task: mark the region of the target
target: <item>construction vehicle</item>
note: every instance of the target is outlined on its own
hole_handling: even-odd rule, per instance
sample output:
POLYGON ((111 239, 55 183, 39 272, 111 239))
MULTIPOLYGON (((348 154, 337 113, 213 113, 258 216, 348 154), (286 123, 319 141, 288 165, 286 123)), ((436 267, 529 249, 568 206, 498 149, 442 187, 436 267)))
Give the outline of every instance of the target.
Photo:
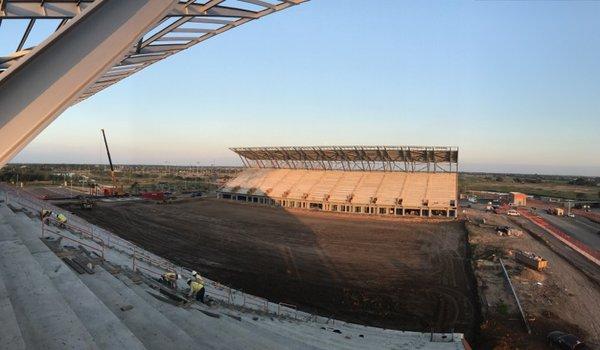
POLYGON ((111 156, 104 129, 101 129, 102 134, 105 145, 108 158, 109 162, 112 182, 112 187, 104 187, 103 192, 104 196, 114 197, 115 196, 123 196, 124 194, 123 185, 118 185, 112 161, 111 156))
POLYGON ((94 203, 91 198, 82 198, 80 202, 80 205, 81 209, 86 210, 91 210, 93 207, 94 203))
POLYGON ((515 260, 535 270, 542 271, 548 267, 548 261, 544 259, 540 256, 534 253, 530 252, 521 251, 517 251, 515 254, 515 260))
POLYGON ((549 209, 546 211, 550 214, 558 216, 564 216, 564 209, 556 207, 554 208, 549 209))

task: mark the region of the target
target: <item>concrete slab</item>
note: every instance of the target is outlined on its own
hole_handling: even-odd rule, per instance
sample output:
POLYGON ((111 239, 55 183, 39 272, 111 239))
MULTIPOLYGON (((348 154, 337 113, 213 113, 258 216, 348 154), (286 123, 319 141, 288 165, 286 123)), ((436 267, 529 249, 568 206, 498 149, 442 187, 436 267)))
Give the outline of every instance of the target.
POLYGON ((74 272, 59 259, 40 239, 35 230, 33 221, 19 213, 18 215, 9 219, 13 227, 31 253, 34 258, 42 267, 44 272, 50 279, 55 287, 61 294, 92 336, 97 346, 102 349, 145 349, 142 343, 135 336, 97 297, 77 276, 74 272))
MULTIPOLYGON (((3 348, 16 350, 25 349, 26 347, 17 321, 15 315, 7 290, 2 279, 0 279, 0 324, 2 328, 0 335, 0 344, 3 348)), ((1 236, 4 229, 0 224, 0 234, 1 236)))
POLYGON ((8 240, 0 241, 0 276, 4 281, 18 323, 25 342, 28 348, 45 349, 97 349, 92 337, 58 291, 54 287, 48 277, 42 272, 42 268, 29 252, 27 248, 19 242, 8 240))
MULTIPOLYGON (((214 318, 192 309, 185 309, 160 301, 150 295, 147 291, 156 292, 145 285, 136 285, 125 275, 117 276, 137 294, 180 327, 196 340, 216 349, 274 349, 278 348, 295 349, 317 349, 306 344, 285 337, 280 334, 270 334, 258 331, 253 332, 237 321, 223 315, 219 318, 214 318)), ((209 310, 213 312, 219 311, 209 310)))
POLYGON ((86 274, 78 276, 99 298, 136 336, 148 349, 167 349, 171 348, 184 349, 194 349, 198 348, 197 344, 191 337, 142 299, 124 284, 103 269, 97 268, 96 274, 91 275, 86 274), (129 309, 124 311, 120 308, 133 306, 129 309))

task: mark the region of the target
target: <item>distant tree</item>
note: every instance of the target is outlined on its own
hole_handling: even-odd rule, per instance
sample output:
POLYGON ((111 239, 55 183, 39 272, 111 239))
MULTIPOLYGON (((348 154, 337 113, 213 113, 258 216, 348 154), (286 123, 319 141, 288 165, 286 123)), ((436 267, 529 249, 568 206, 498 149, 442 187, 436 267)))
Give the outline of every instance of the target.
POLYGON ((589 178, 580 177, 570 181, 569 184, 583 186, 595 185, 593 179, 589 178))

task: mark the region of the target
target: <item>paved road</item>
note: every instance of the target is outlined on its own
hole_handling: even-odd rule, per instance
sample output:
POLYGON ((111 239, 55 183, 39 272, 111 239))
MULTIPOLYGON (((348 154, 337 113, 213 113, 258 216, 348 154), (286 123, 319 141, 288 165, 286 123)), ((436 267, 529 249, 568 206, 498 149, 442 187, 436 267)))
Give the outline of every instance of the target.
POLYGON ((546 245, 556 253, 561 256, 571 264, 580 270, 599 286, 600 286, 600 267, 589 260, 579 253, 574 250, 546 231, 533 223, 529 220, 523 217, 511 217, 510 219, 521 227, 526 229, 545 242, 546 245))
POLYGON ((538 210, 538 214, 549 222, 583 243, 594 249, 600 250, 600 225, 586 218, 577 216, 575 218, 554 216, 538 210))

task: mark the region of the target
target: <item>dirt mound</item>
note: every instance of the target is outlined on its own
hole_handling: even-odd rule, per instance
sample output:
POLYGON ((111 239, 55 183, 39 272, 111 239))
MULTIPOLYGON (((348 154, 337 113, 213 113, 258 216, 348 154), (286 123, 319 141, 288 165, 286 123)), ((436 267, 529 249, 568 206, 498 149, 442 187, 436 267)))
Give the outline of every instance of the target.
POLYGON ((534 282, 543 282, 546 280, 546 276, 541 272, 536 271, 529 268, 524 268, 522 272, 520 273, 519 277, 522 279, 534 282))

